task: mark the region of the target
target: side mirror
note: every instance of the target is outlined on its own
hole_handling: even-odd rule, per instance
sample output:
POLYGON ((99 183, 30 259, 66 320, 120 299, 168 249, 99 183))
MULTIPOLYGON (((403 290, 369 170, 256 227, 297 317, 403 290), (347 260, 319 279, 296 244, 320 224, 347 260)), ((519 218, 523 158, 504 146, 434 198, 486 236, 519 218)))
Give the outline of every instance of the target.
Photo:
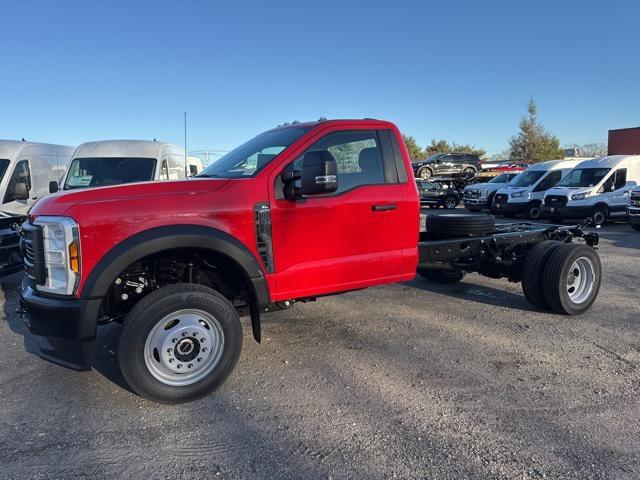
POLYGON ((56 181, 50 181, 49 184, 49 193, 56 193, 58 190, 59 189, 58 184, 56 181))
POLYGON ((336 191, 338 187, 337 172, 337 163, 331 153, 325 150, 308 152, 303 159, 302 164, 301 191, 302 195, 313 195, 331 193, 336 191))
POLYGON ((15 184, 14 191, 14 196, 16 200, 28 200, 29 198, 29 190, 27 187, 26 183, 22 182, 19 182, 15 184))

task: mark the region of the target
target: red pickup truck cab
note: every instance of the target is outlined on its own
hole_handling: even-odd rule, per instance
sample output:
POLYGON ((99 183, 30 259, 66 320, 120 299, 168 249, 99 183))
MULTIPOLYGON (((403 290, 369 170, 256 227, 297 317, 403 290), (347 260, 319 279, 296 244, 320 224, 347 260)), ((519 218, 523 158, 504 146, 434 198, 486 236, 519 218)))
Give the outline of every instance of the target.
POLYGON ((254 337, 260 340, 260 311, 286 307, 290 302, 414 278, 418 257, 419 200, 408 155, 398 129, 389 122, 374 120, 338 120, 284 125, 261 134, 226 155, 196 178, 172 182, 150 182, 53 194, 41 200, 30 212, 30 221, 23 226, 23 251, 27 273, 21 288, 21 299, 26 311, 28 328, 38 337, 41 356, 74 369, 90 369, 98 323, 125 319, 119 346, 119 361, 124 376, 134 390, 146 397, 165 402, 186 401, 208 394, 228 376, 239 357, 242 335, 239 314, 250 313, 254 337))

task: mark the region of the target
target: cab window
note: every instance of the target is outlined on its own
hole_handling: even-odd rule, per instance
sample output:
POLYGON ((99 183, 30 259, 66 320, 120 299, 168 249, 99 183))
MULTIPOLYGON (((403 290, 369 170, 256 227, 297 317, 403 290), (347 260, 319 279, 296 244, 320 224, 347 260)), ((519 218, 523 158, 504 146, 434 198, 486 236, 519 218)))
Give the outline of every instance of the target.
POLYGON ((31 182, 29 165, 27 160, 20 160, 17 164, 9 181, 3 202, 4 203, 8 203, 16 200, 15 195, 15 186, 19 183, 25 183, 27 187, 27 190, 31 190, 31 182))
POLYGON ((327 135, 315 143, 301 156, 295 160, 294 169, 301 170, 303 157, 308 153, 325 149, 336 161, 337 165, 338 189, 334 195, 364 185, 385 184, 385 179, 381 151, 377 133, 373 131, 342 131, 327 135))
POLYGON ((532 190, 535 192, 545 191, 553 187, 561 180, 562 172, 561 170, 556 170, 550 172, 546 177, 541 180, 537 186, 532 190))

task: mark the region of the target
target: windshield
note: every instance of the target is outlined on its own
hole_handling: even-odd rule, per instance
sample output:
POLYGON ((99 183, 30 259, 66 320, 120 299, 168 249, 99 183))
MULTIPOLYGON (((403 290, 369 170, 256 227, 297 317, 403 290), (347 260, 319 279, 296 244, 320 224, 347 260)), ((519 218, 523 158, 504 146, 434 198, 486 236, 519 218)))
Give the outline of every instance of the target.
POLYGON ((608 168, 584 168, 578 169, 578 168, 571 171, 567 175, 557 186, 566 187, 592 187, 598 184, 606 175, 611 170, 608 168))
POLYGON ((0 159, 0 181, 2 180, 10 164, 10 160, 6 159, 0 159))
POLYGON ((515 177, 510 183, 509 187, 528 187, 532 185, 542 177, 546 172, 541 170, 535 171, 527 171, 523 172, 515 177))
POLYGON ((152 158, 137 158, 109 157, 103 158, 95 157, 93 158, 77 158, 72 161, 63 189, 66 190, 80 188, 114 185, 143 181, 149 181, 154 179, 156 160, 152 158))
POLYGON ((517 176, 514 174, 501 174, 489 181, 488 183, 507 183, 515 176, 517 176))
POLYGON ((429 157, 424 161, 426 162, 433 162, 446 154, 443 153, 437 153, 429 157))
POLYGON ((206 168, 198 177, 231 178, 239 178, 253 176, 299 138, 310 130, 310 127, 290 127, 268 131, 257 136, 228 153, 206 168))

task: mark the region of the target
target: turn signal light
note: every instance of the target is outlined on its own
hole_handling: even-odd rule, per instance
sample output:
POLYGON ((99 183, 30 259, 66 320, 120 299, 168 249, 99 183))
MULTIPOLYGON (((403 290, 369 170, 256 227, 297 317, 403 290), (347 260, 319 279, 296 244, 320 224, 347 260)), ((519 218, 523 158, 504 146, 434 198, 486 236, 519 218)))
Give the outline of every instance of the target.
POLYGON ((73 241, 69 246, 69 260, 71 269, 74 273, 78 274, 80 269, 80 261, 78 243, 73 241))

